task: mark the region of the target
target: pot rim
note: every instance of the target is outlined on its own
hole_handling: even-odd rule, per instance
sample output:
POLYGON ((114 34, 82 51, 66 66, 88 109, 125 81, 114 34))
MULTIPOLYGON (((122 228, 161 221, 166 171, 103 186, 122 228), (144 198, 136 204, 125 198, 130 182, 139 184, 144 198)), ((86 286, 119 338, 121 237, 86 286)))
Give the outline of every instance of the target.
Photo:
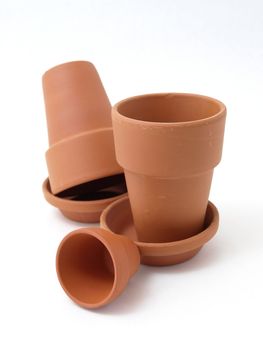
POLYGON ((112 108, 117 115, 124 120, 133 124, 138 124, 147 126, 158 127, 162 127, 171 128, 171 126, 182 127, 197 126, 201 125, 205 123, 215 122, 216 120, 221 118, 222 116, 226 116, 226 112, 227 110, 225 105, 220 101, 214 98, 204 95, 191 93, 175 92, 165 92, 161 93, 151 93, 133 96, 122 100, 114 104, 112 108), (163 122, 143 121, 145 120, 131 118, 124 115, 119 112, 119 107, 123 104, 129 101, 147 98, 152 97, 159 97, 170 98, 175 95, 177 96, 192 97, 202 99, 215 103, 219 106, 219 111, 215 114, 209 117, 195 120, 180 122, 163 122))
POLYGON ((118 174, 124 172, 117 162, 114 149, 113 138, 113 127, 105 127, 83 132, 73 135, 58 142, 49 147, 45 154, 46 160, 52 192, 56 194, 74 186, 90 181, 118 174), (98 147, 101 143, 104 147, 98 147), (65 155, 67 155, 67 161, 65 161, 65 155), (107 157, 104 156, 106 152, 107 157))

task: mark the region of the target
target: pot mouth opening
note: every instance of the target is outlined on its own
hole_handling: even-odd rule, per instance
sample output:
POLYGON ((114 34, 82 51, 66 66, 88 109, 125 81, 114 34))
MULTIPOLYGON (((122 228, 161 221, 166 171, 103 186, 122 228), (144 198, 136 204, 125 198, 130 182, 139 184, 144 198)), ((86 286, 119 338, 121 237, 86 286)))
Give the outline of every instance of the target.
POLYGON ((110 176, 98 179, 91 181, 72 187, 57 194, 56 196, 62 199, 65 199, 73 201, 88 201, 101 200, 111 198, 118 196, 127 192, 127 188, 124 174, 118 174, 116 175, 110 176))
POLYGON ((123 116, 131 119, 145 122, 158 123, 178 123, 193 122, 214 117, 221 113, 225 110, 225 106, 219 101, 210 97, 200 95, 183 93, 163 93, 159 94, 151 94, 132 97, 119 102, 116 106, 117 111, 123 116))
POLYGON ((63 288, 70 297, 78 303, 85 306, 86 305, 90 306, 100 304, 112 294, 116 281, 116 276, 114 262, 109 250, 102 241, 90 234, 80 232, 66 238, 59 250, 57 258, 57 269, 59 278, 63 288))

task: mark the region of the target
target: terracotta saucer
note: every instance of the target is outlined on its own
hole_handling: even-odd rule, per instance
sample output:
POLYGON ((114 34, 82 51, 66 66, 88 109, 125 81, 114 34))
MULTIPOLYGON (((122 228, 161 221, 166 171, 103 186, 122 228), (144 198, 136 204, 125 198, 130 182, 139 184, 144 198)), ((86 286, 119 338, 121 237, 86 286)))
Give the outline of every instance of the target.
POLYGON ((153 265, 158 266, 171 265, 181 263, 195 256, 203 246, 206 243, 214 236, 217 231, 219 223, 219 214, 217 209, 210 201, 208 204, 203 231, 189 238, 178 241, 162 243, 146 243, 137 241, 137 237, 133 222, 130 203, 127 195, 108 206, 103 212, 100 219, 101 227, 114 233, 124 235, 132 239, 139 249, 141 256, 141 263, 147 265, 153 265))
POLYGON ((114 201, 122 198, 127 195, 127 191, 124 176, 119 174, 118 176, 106 178, 78 186, 62 192, 56 195, 55 196, 51 191, 50 185, 48 177, 44 182, 42 186, 43 193, 45 198, 50 204, 59 209, 64 216, 71 220, 84 223, 92 223, 99 222, 100 216, 103 210, 114 201))

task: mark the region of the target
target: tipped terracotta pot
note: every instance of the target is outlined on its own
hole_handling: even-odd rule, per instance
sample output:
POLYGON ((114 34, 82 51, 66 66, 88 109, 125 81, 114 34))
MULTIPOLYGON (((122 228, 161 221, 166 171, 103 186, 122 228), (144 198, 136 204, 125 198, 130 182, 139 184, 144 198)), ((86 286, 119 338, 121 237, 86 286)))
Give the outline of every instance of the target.
POLYGON ((55 196, 51 191, 50 184, 48 179, 45 180, 42 187, 44 196, 45 198, 50 204, 59 209, 64 216, 71 220, 84 223, 92 223, 99 222, 102 211, 115 200, 122 198, 126 195, 127 191, 124 176, 122 173, 121 175, 117 175, 103 179, 92 181, 78 187, 74 187, 59 194, 55 196))
POLYGON ((129 98, 118 103, 114 106, 112 112, 116 155, 119 163, 124 169, 134 222, 138 237, 141 242, 170 242, 185 239, 202 231, 214 167, 220 162, 222 151, 226 111, 224 104, 219 101, 209 97, 191 94, 171 93, 145 95, 129 98))
POLYGON ((57 272, 60 283, 67 295, 75 302, 81 306, 87 308, 98 308, 110 303, 122 293, 131 277, 137 270, 139 266, 140 258, 139 251, 132 241, 125 237, 116 235, 99 228, 83 228, 72 232, 65 237, 58 248, 56 262, 57 272))
POLYGON ((83 61, 76 61, 63 64, 55 67, 47 71, 43 76, 43 88, 46 111, 49 141, 50 148, 46 153, 46 159, 48 168, 50 185, 53 195, 73 187, 94 180, 121 173, 123 172, 121 168, 116 161, 113 140, 111 117, 111 106, 99 76, 95 68, 92 63, 83 61))
POLYGON ((197 234, 183 240, 164 243, 153 243, 141 242, 138 237, 134 224, 129 200, 127 196, 126 196, 110 204, 103 212, 101 216, 101 227, 111 232, 127 237, 133 241, 139 249, 141 256, 141 263, 146 265, 161 266, 172 265, 184 262, 194 257, 207 242, 216 234, 219 223, 219 214, 217 208, 210 202, 209 202, 206 210, 204 224, 202 230, 197 234))

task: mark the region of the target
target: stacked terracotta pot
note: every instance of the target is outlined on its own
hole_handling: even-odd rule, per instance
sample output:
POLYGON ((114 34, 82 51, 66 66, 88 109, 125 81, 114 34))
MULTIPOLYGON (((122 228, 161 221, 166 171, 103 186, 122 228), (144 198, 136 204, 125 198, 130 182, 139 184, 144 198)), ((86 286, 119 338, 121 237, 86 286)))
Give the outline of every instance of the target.
POLYGON ((58 249, 56 262, 58 278, 65 292, 78 304, 87 308, 98 308, 111 302, 124 290, 130 278, 137 270, 140 263, 151 265, 169 265, 183 262, 193 257, 218 231, 219 215, 216 208, 208 199, 214 168, 221 160, 226 112, 226 108, 220 101, 201 95, 174 93, 152 94, 129 98, 118 103, 112 109, 97 72, 92 63, 80 61, 67 63, 53 68, 43 75, 43 85, 50 146, 46 154, 49 177, 43 184, 44 195, 49 202, 60 209, 64 215, 73 220, 84 222, 96 222, 100 219, 101 228, 81 228, 68 234, 61 243, 58 249))
POLYGON ((116 161, 114 148, 111 115, 111 106, 96 69, 90 62, 79 61, 59 65, 47 71, 43 77, 43 87, 47 121, 49 142, 49 148, 46 153, 46 160, 49 174, 49 178, 43 184, 44 194, 48 202, 60 209, 65 216, 71 219, 82 222, 97 222, 103 209, 115 199, 120 198, 126 191, 123 171, 116 161))

